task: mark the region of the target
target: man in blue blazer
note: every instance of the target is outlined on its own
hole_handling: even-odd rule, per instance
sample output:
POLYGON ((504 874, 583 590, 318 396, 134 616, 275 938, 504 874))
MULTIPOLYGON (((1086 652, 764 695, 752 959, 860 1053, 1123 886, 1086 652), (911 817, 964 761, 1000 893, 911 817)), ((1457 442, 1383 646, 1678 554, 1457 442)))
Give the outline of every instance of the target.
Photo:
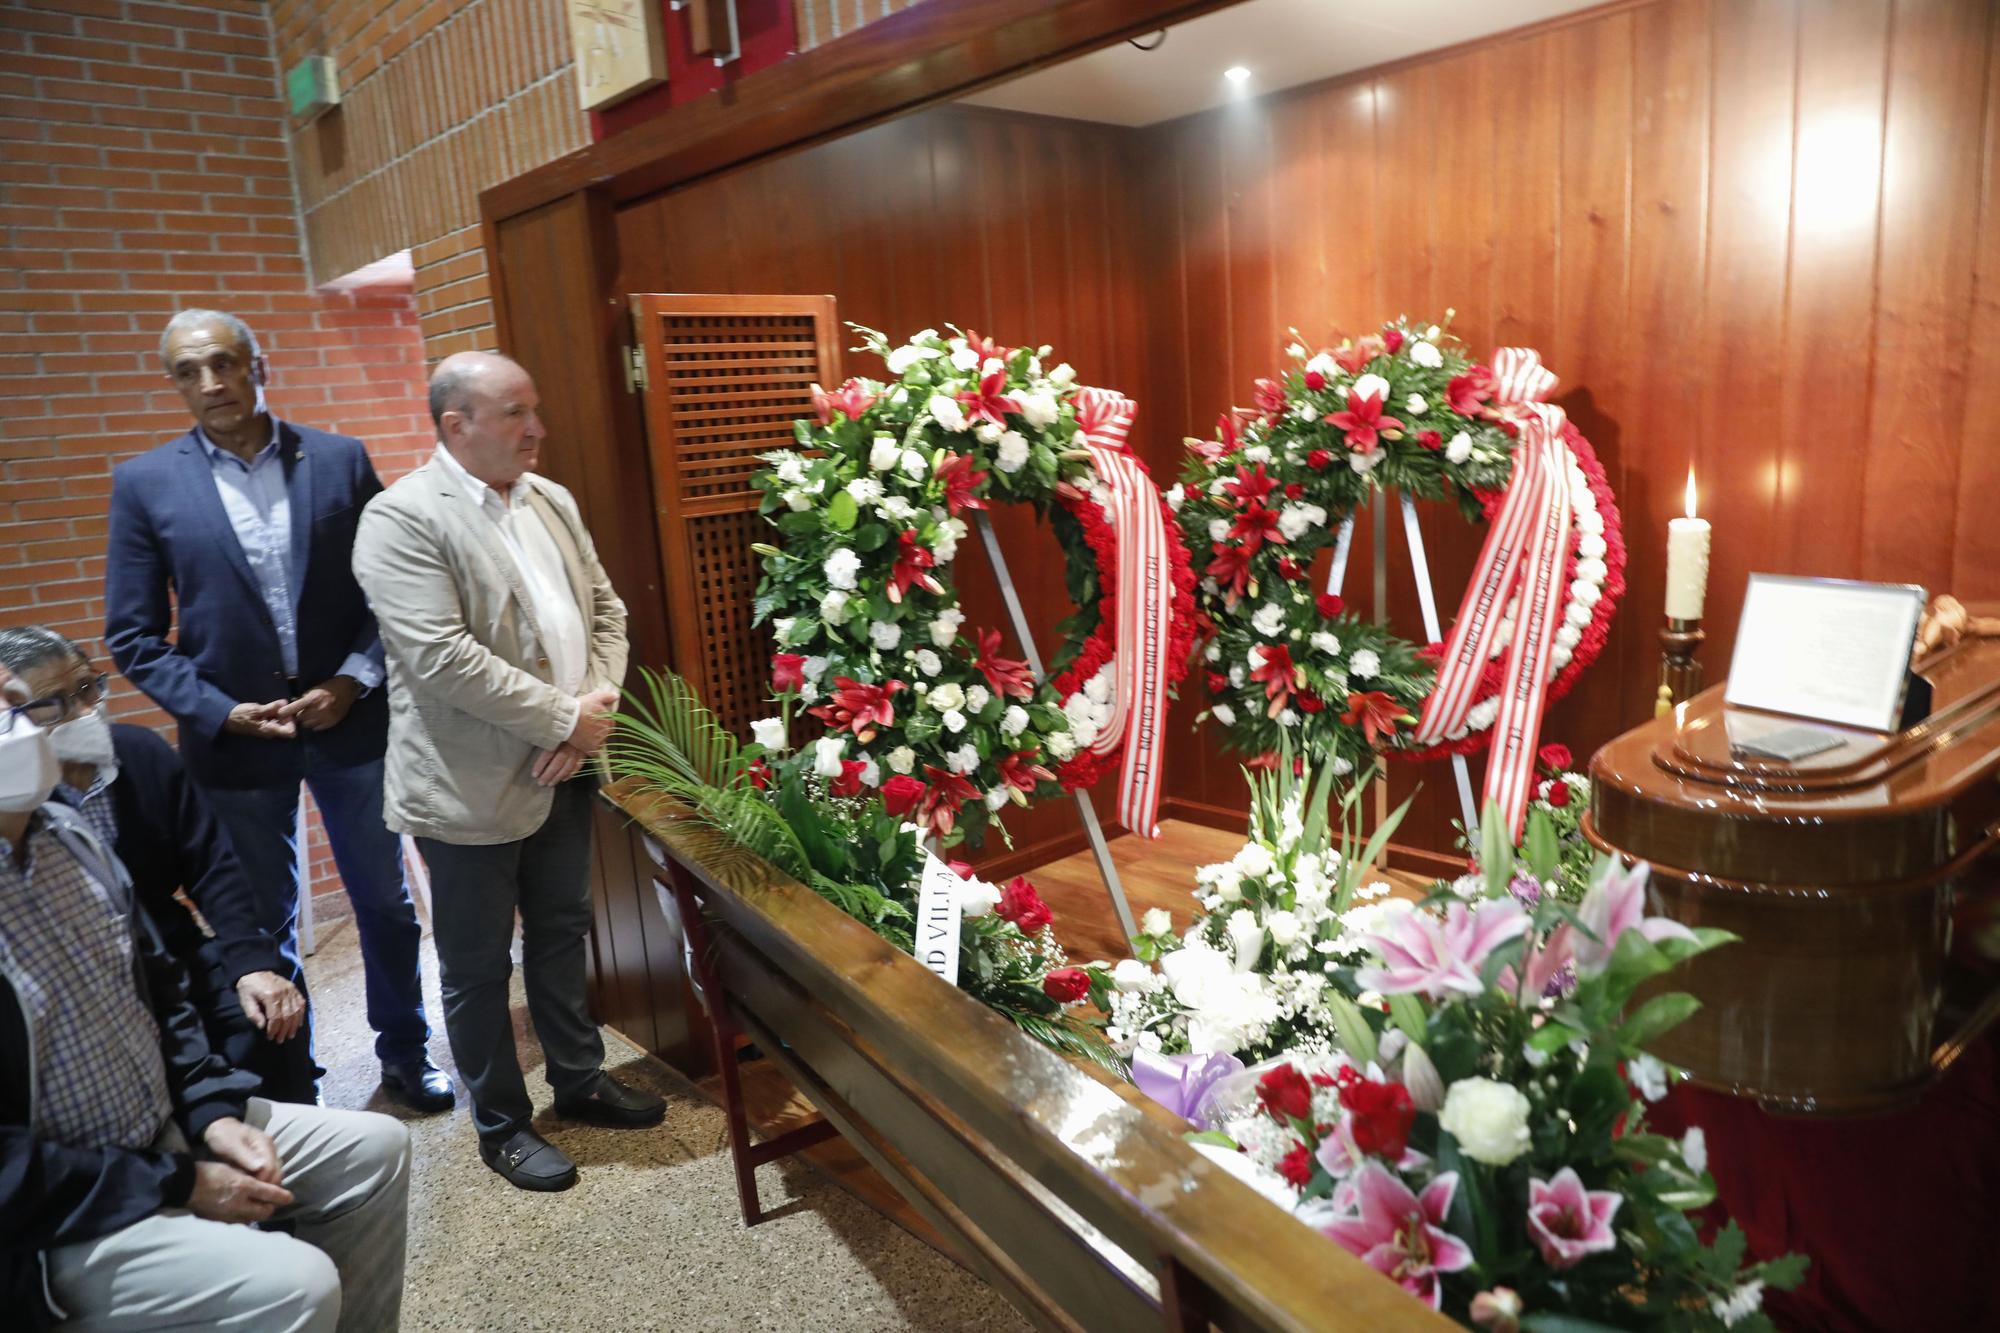
POLYGON ((419 969, 420 931, 403 877, 400 841, 383 823, 383 765, 387 728, 383 655, 373 616, 351 570, 351 549, 361 508, 382 489, 360 441, 276 420, 263 402, 267 365, 247 324, 222 312, 186 309, 170 320, 160 346, 167 373, 195 419, 193 430, 115 468, 111 503, 105 643, 121 672, 179 722, 182 754, 244 864, 287 965, 298 975, 296 822, 301 782, 311 788, 353 909, 365 968, 368 1015, 389 1094, 420 1111, 444 1110, 454 1101, 449 1079, 429 1062, 419 969))

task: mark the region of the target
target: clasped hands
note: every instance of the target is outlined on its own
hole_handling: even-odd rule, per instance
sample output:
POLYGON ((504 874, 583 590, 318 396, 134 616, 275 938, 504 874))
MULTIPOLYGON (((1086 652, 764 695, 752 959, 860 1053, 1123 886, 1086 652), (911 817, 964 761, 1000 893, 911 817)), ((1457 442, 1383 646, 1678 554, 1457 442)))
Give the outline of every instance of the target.
POLYGON ((555 785, 575 775, 588 757, 599 749, 615 724, 615 713, 620 697, 618 690, 606 688, 578 696, 578 715, 568 739, 556 748, 542 752, 536 759, 532 771, 537 783, 546 786, 555 785))
POLYGON ((197 1162, 195 1181, 186 1207, 201 1218, 229 1223, 254 1223, 269 1220, 276 1210, 293 1202, 294 1196, 282 1186, 283 1172, 275 1142, 269 1134, 234 1117, 226 1117, 209 1124, 202 1139, 215 1160, 197 1162))
POLYGON ((345 716, 361 692, 360 683, 349 676, 337 675, 303 692, 297 699, 238 703, 230 711, 224 729, 235 734, 264 739, 294 739, 300 727, 313 732, 325 731, 337 725, 345 716))

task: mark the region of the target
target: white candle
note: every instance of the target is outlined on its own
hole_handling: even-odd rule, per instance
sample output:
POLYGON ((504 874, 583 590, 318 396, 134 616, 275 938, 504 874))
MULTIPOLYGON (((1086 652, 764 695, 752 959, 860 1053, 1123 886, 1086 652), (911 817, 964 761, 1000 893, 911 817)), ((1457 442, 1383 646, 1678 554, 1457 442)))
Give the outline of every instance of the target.
POLYGON ((1693 472, 1690 468, 1686 490, 1686 516, 1671 519, 1669 524, 1665 608, 1666 617, 1677 620, 1698 620, 1702 617, 1709 563, 1711 526, 1707 520, 1696 517, 1696 495, 1693 472))

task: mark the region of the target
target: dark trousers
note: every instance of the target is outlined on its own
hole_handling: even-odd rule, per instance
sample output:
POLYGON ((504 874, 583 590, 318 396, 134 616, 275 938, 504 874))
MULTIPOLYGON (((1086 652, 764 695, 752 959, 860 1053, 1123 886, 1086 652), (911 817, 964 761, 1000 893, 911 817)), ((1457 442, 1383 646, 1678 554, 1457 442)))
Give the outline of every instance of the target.
MULTIPOLYGON (((309 764, 305 781, 319 807, 342 883, 353 906, 358 940, 363 959, 368 1022, 377 1034, 376 1054, 384 1063, 403 1064, 424 1059, 430 1031, 423 1010, 420 968, 421 929, 404 880, 400 839, 383 822, 383 761, 340 767, 309 764)), ((278 787, 241 789, 204 787, 204 794, 223 825, 260 901, 265 919, 295 977, 300 971, 297 935, 298 878, 295 830, 301 791, 296 784, 278 787)), ((310 1042, 311 1012, 302 1038, 310 1042)))
MULTIPOLYGON (((325 1072, 314 1062, 305 1028, 283 1043, 272 1042, 249 1020, 235 991, 233 976, 211 948, 183 959, 190 981, 190 998, 202 1019, 209 1046, 233 1067, 254 1074, 262 1081, 262 1094, 271 1101, 310 1104, 315 1103, 318 1080, 325 1072)), ((289 977, 304 995, 307 987, 302 974, 289 977)))
POLYGON ((417 844, 430 872, 434 940, 439 958, 446 1030, 458 1070, 471 1096, 475 1126, 483 1142, 497 1144, 528 1126, 533 1112, 515 1048, 509 992, 512 969, 511 947, 517 911, 521 922, 522 962, 528 1010, 545 1056, 547 1078, 558 1100, 587 1093, 604 1061, 604 1043, 587 1009, 585 940, 591 924, 589 881, 594 776, 584 775, 558 785, 544 825, 524 840, 494 845, 458 845, 420 837, 417 844))

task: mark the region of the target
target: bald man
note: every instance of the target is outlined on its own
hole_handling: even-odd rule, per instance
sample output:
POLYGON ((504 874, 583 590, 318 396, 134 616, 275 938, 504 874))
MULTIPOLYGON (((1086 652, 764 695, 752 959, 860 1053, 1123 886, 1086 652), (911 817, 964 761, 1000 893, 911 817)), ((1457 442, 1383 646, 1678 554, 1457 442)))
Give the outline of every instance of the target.
POLYGON ((372 500, 360 521, 353 566, 374 610, 387 657, 391 703, 385 815, 391 828, 414 835, 429 871, 449 1044, 472 1101, 483 1161, 514 1185, 529 1190, 565 1190, 578 1175, 571 1159, 537 1133, 513 1038, 509 999, 514 921, 520 916, 525 989, 558 1115, 618 1127, 656 1125, 665 1111, 660 1098, 625 1087, 603 1072, 604 1045, 585 1003, 585 940, 591 917, 588 883, 594 778, 583 766, 609 734, 627 661, 626 618, 569 491, 533 473, 545 437, 533 381, 516 362, 488 353, 459 353, 440 362, 429 389, 440 444, 431 460, 372 500))

